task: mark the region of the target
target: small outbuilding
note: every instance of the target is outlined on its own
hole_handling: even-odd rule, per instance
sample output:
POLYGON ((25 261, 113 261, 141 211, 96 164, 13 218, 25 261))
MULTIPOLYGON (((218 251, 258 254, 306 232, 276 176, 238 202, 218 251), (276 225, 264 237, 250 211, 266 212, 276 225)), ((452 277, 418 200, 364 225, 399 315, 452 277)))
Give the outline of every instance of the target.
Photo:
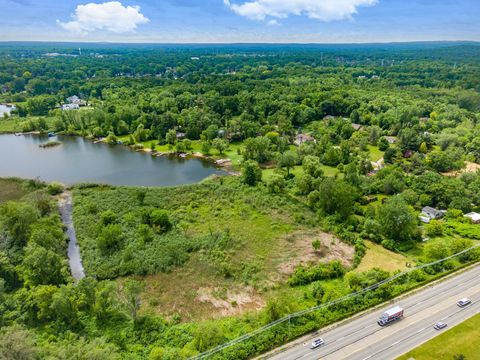
POLYGON ((471 219, 472 223, 476 224, 480 224, 480 214, 475 212, 471 212, 464 215, 464 216, 471 219))
POLYGON ((439 219, 443 217, 444 213, 443 211, 427 206, 422 209, 422 214, 421 216, 429 219, 430 220, 439 219))

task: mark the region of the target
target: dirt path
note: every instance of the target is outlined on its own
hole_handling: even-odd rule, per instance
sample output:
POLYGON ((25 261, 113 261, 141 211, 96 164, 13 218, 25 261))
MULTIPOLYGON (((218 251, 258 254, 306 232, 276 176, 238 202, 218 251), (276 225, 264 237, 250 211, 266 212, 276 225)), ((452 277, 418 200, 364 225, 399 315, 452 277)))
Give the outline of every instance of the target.
POLYGON ((73 225, 72 212, 72 194, 70 191, 66 191, 59 196, 58 204, 61 215, 62 220, 67 228, 67 234, 69 239, 68 250, 68 255, 71 272, 72 276, 77 280, 79 280, 85 277, 85 275, 81 260, 80 250, 77 241, 75 230, 73 225))

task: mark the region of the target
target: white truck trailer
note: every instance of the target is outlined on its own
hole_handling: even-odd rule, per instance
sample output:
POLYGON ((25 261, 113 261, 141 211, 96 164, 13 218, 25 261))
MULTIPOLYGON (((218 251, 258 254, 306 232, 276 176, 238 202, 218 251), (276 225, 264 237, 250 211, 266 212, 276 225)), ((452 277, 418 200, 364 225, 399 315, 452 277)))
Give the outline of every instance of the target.
POLYGON ((384 326, 392 322, 400 319, 403 317, 404 311, 400 306, 396 306, 390 309, 389 309, 382 314, 379 319, 377 323, 381 326, 384 326))

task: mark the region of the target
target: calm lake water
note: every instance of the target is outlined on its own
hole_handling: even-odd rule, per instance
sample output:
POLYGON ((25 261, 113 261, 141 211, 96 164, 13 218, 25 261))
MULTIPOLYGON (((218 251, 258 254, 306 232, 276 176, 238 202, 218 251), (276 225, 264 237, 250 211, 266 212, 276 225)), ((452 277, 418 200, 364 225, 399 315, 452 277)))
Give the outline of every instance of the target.
POLYGON ((67 184, 82 182, 104 183, 113 185, 166 186, 185 184, 198 182, 212 174, 224 174, 224 171, 215 167, 211 163, 196 159, 183 159, 175 157, 154 157, 146 153, 138 153, 120 145, 94 144, 89 140, 79 137, 58 136, 50 139, 63 142, 60 146, 40 149, 39 145, 49 141, 48 136, 28 135, 21 136, 9 135, 0 135, 0 176, 6 177, 39 178, 45 181, 57 181, 67 184))

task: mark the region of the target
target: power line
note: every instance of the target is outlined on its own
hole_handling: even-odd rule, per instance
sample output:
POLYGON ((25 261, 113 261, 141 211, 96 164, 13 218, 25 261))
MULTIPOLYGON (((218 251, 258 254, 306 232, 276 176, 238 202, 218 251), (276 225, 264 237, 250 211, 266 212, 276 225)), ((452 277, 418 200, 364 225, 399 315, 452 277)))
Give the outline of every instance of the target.
POLYGON ((210 350, 208 350, 196 356, 189 358, 192 360, 204 359, 221 351, 228 348, 243 342, 276 326, 287 321, 290 321, 294 318, 309 314, 323 308, 338 304, 351 298, 360 295, 377 288, 380 286, 395 280, 416 270, 423 269, 430 266, 436 265, 454 258, 458 256, 480 247, 480 243, 469 248, 447 257, 427 264, 420 265, 405 271, 355 292, 327 303, 303 310, 287 315, 251 332, 218 346, 210 350))

